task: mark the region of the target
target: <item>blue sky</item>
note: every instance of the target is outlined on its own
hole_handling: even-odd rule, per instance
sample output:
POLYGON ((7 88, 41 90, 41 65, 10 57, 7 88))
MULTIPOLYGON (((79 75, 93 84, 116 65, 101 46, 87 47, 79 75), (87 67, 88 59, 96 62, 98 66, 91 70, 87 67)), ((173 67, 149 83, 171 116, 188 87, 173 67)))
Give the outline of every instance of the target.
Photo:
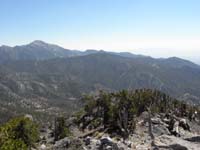
POLYGON ((10 46, 25 44, 37 39, 43 40, 47 42, 58 44, 64 47, 74 49, 102 49, 116 51, 129 51, 134 53, 150 55, 156 57, 167 57, 175 55, 181 57, 191 59, 200 62, 200 0, 0 0, 0 45, 12 45, 10 46))

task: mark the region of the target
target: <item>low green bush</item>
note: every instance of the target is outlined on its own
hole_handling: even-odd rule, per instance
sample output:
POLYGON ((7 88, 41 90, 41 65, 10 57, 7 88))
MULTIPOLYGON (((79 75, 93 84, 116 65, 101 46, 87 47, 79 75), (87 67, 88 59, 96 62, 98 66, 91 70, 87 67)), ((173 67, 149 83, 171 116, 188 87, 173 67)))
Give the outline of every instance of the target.
POLYGON ((3 150, 27 150, 28 147, 31 147, 35 145, 33 144, 39 140, 39 136, 38 127, 31 119, 23 117, 19 117, 13 119, 1 126, 0 127, 0 149, 3 150))

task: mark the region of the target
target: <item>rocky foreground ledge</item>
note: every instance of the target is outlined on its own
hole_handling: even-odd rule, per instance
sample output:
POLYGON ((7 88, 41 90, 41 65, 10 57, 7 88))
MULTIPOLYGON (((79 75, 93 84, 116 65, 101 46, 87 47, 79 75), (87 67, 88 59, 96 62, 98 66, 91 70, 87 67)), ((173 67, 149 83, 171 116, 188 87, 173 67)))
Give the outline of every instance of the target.
POLYGON ((94 130, 88 130, 82 131, 73 124, 70 125, 70 129, 73 134, 73 137, 66 137, 60 140, 53 142, 52 131, 48 129, 48 133, 43 138, 45 142, 41 143, 38 149, 43 150, 196 150, 200 149, 200 127, 197 121, 190 121, 184 118, 178 118, 174 116, 174 121, 173 128, 170 130, 169 128, 171 120, 164 114, 159 114, 152 116, 151 121, 151 133, 150 133, 148 112, 143 112, 137 120, 135 132, 128 137, 130 138, 124 139, 114 133, 107 133, 103 128, 99 128, 94 130))

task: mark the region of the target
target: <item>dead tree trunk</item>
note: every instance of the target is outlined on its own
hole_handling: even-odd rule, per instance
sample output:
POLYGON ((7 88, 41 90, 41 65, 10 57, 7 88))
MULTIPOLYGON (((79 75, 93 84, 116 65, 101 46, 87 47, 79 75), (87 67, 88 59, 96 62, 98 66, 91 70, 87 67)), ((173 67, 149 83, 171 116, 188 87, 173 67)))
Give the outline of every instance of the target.
POLYGON ((149 108, 147 108, 148 112, 148 121, 149 127, 148 125, 149 130, 149 134, 151 138, 151 146, 154 147, 155 150, 159 149, 158 148, 155 143, 155 138, 152 131, 152 124, 151 115, 152 117, 151 106, 152 106, 151 104, 149 108))
POLYGON ((155 138, 152 131, 152 123, 151 116, 151 112, 150 108, 146 109, 148 110, 148 121, 149 127, 148 125, 149 130, 149 134, 152 140, 156 139, 155 138))

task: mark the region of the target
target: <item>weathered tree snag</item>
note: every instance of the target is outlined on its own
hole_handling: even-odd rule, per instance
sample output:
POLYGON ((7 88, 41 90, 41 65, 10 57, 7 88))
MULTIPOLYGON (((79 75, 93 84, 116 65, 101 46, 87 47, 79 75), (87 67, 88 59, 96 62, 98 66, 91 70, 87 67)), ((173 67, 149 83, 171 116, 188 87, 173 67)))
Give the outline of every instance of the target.
POLYGON ((156 139, 155 138, 152 131, 152 123, 151 116, 151 112, 150 108, 146 109, 148 110, 148 118, 149 130, 149 134, 152 140, 156 139))

